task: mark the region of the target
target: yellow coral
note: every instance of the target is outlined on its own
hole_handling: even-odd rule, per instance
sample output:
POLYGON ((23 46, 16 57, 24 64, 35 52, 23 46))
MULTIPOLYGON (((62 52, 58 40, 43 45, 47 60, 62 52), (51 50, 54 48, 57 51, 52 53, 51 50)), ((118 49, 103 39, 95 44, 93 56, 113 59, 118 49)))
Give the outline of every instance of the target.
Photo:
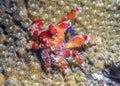
POLYGON ((4 84, 5 80, 5 76, 1 74, 0 75, 0 85, 4 84))

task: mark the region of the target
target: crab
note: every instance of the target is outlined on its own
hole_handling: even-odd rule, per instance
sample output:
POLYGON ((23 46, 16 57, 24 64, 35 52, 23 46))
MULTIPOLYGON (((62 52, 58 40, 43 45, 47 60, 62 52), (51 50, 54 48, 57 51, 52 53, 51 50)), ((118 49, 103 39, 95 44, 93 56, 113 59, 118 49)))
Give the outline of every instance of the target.
POLYGON ((74 59, 78 65, 81 65, 83 62, 80 56, 79 57, 79 52, 73 48, 79 47, 84 44, 85 44, 90 41, 91 42, 97 43, 99 42, 99 38, 90 37, 90 36, 84 34, 80 35, 75 35, 75 33, 70 21, 71 19, 75 18, 76 15, 80 12, 80 8, 78 7, 77 7, 75 8, 65 16, 58 21, 57 20, 56 24, 50 24, 47 30, 44 30, 44 21, 42 20, 37 20, 33 21, 33 22, 30 28, 29 29, 30 32, 35 41, 33 42, 32 47, 35 50, 41 50, 42 52, 40 53, 42 60, 44 63, 44 67, 48 70, 52 70, 51 64, 53 64, 60 68, 62 71, 67 72, 69 71, 69 67, 67 65, 67 60, 72 60, 74 59), (66 41, 65 36, 66 32, 68 32, 70 33, 72 38, 68 41, 66 41))

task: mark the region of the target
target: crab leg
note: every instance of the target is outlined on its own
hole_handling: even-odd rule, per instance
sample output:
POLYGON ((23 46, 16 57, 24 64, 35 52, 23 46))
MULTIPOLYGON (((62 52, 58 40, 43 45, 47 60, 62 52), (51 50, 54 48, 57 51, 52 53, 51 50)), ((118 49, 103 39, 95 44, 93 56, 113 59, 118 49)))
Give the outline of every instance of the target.
POLYGON ((55 62, 59 64, 60 69, 64 71, 65 72, 67 72, 69 68, 67 66, 64 59, 62 58, 64 57, 58 56, 52 58, 56 61, 55 62))
POLYGON ((101 38, 99 37, 96 38, 87 36, 88 35, 80 35, 76 36, 69 41, 64 47, 66 49, 71 49, 76 47, 80 47, 82 45, 87 43, 87 42, 100 43, 101 42, 101 38))
POLYGON ((60 19, 57 23, 57 24, 61 23, 65 21, 68 21, 76 17, 76 16, 80 9, 77 7, 75 8, 68 13, 67 14, 67 15, 60 19))
POLYGON ((46 69, 49 71, 51 70, 51 60, 48 52, 50 52, 48 50, 44 50, 42 53, 42 59, 44 60, 46 69))

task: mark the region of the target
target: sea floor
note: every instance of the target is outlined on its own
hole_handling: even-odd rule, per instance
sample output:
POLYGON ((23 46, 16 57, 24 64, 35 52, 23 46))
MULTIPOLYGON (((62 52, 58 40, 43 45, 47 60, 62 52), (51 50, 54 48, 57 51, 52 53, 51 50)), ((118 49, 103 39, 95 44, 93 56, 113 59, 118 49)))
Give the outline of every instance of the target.
MULTIPOLYGON (((108 78, 103 75, 102 71, 107 71, 112 66, 116 66, 120 65, 120 0, 0 0, 0 86, 120 86, 119 84, 108 78), (30 43, 33 39, 30 35, 29 28, 31 25, 32 21, 42 19, 44 20, 44 29, 46 30, 51 23, 55 24, 58 20, 69 12, 76 7, 81 7, 80 13, 77 14, 75 18, 71 20, 72 27, 74 28, 76 34, 86 34, 93 37, 100 37, 102 42, 93 46, 89 46, 89 43, 83 46, 79 47, 79 51, 80 55, 83 60, 83 64, 80 65, 74 64, 75 62, 68 64, 71 70, 71 72, 65 74, 61 72, 59 68, 53 68, 52 71, 48 72, 44 70, 42 62, 36 55, 35 51, 31 49, 30 43)), ((71 39, 70 34, 66 34, 67 39, 71 39)), ((119 73, 120 71, 114 72, 119 73)))

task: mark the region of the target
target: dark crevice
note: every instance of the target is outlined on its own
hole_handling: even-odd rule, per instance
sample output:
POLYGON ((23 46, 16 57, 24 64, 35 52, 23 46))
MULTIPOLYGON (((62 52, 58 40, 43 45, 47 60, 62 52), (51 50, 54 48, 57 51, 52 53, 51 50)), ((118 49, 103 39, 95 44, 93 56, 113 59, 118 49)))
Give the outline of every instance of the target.
POLYGON ((24 28, 21 24, 21 23, 15 20, 14 22, 17 26, 21 27, 19 28, 21 29, 25 32, 27 32, 27 29, 24 28))
POLYGON ((4 25, 0 25, 0 28, 3 29, 4 34, 7 35, 8 35, 8 31, 7 33, 6 28, 4 25))
POLYGON ((120 83, 120 65, 119 66, 113 66, 108 68, 108 72, 107 71, 103 71, 104 76, 105 76, 111 79, 111 80, 113 80, 117 82, 120 83), (108 73, 109 72, 109 73, 108 73))

